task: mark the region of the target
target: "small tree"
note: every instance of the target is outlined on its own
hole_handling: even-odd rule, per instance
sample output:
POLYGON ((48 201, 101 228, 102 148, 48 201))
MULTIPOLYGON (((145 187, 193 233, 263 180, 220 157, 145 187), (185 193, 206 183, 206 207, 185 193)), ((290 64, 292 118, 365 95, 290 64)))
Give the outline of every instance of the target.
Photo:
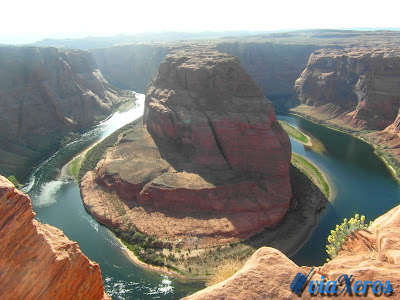
MULTIPOLYGON (((365 229, 369 227, 372 223, 371 221, 368 225, 364 224, 365 218, 363 214, 360 218, 358 214, 355 214, 354 218, 352 218, 348 221, 346 217, 341 225, 336 225, 335 230, 331 230, 331 234, 328 236, 327 240, 328 242, 326 246, 326 251, 330 257, 332 259, 336 257, 338 252, 346 240, 346 237, 354 232, 359 229, 365 229)), ((329 261, 329 259, 326 260, 329 261)))

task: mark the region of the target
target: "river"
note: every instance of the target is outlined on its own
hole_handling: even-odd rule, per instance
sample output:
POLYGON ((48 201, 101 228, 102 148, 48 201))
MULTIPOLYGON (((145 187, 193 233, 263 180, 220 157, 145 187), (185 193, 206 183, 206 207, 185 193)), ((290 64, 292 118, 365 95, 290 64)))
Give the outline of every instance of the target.
MULTIPOLYGON (((95 142, 104 138, 122 126, 141 116, 143 112, 144 95, 138 94, 138 106, 124 113, 119 112, 81 136, 78 140, 65 146, 34 170, 30 176, 29 185, 22 190, 30 195, 37 220, 60 228, 72 240, 77 241, 82 251, 91 259, 100 264, 106 292, 115 299, 177 299, 203 288, 204 282, 191 282, 145 270, 133 264, 126 255, 126 251, 115 239, 112 233, 105 227, 97 223, 86 211, 83 206, 78 185, 61 168, 76 155, 95 142)), ((312 136, 315 141, 320 141, 319 147, 309 148, 291 138, 293 151, 302 155, 311 161, 327 175, 334 192, 330 203, 321 216, 319 224, 307 243, 291 258, 300 265, 320 265, 326 260, 325 242, 330 230, 345 217, 349 218, 356 213, 364 214, 368 220, 372 220, 398 204, 400 197, 400 186, 391 176, 388 170, 381 160, 373 154, 373 149, 367 144, 350 136, 312 123, 298 117, 281 115, 279 118, 312 136)))
POLYGON ((119 128, 143 115, 144 95, 138 94, 137 107, 122 113, 118 112, 108 119, 84 134, 78 140, 66 145, 34 170, 30 176, 28 187, 22 189, 31 197, 36 217, 40 222, 49 224, 59 228, 72 240, 77 241, 84 254, 100 265, 106 291, 113 299, 178 299, 205 287, 203 282, 184 281, 172 276, 161 275, 144 269, 133 264, 127 256, 126 251, 116 240, 114 236, 106 227, 99 224, 86 211, 83 205, 78 184, 61 168, 72 158, 90 145, 106 137, 119 128))
POLYGON ((296 116, 290 115, 279 115, 278 119, 282 120, 311 136, 315 145, 314 148, 309 148, 291 137, 292 151, 305 157, 319 168, 325 175, 330 183, 332 196, 327 207, 321 214, 318 226, 306 243, 291 259, 299 265, 318 266, 326 262, 327 255, 325 251, 327 237, 334 228, 336 224, 340 224, 344 218, 350 219, 357 213, 365 216, 368 222, 383 214, 400 203, 400 186, 381 159, 375 155, 373 147, 362 141, 347 134, 321 126, 296 116))

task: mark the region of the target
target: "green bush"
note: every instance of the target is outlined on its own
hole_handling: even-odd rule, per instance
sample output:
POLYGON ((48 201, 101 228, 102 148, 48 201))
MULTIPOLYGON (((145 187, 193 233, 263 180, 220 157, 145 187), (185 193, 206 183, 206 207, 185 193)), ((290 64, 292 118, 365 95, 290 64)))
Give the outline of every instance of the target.
POLYGON ((18 187, 16 188, 20 187, 21 184, 20 184, 14 175, 12 175, 7 178, 7 179, 15 185, 15 187, 18 187))
POLYGON ((152 260, 152 264, 158 266, 164 266, 164 259, 160 258, 162 257, 156 256, 158 257, 154 257, 152 260))
MULTIPOLYGON (((366 229, 370 226, 372 222, 368 224, 364 224, 365 216, 363 215, 359 218, 359 214, 355 214, 355 217, 350 219, 349 221, 345 218, 342 224, 336 226, 335 230, 331 230, 331 234, 328 236, 327 240, 328 242, 326 246, 326 251, 330 257, 332 259, 336 257, 338 252, 339 251, 349 235, 354 233, 357 230, 362 229, 366 229)), ((329 261, 329 259, 326 260, 329 261)))

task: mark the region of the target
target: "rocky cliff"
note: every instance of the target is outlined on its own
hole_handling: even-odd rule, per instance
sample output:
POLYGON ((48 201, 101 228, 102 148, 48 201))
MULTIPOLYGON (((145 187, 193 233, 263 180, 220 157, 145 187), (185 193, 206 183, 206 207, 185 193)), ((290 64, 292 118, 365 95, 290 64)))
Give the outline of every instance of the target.
MULTIPOLYGON (((308 58, 312 52, 320 48, 314 44, 307 44, 302 45, 240 40, 235 42, 229 42, 213 43, 209 46, 221 52, 238 56, 242 65, 253 78, 262 91, 268 98, 277 103, 281 100, 283 109, 288 99, 293 101, 294 92, 293 88, 295 80, 299 77, 307 65, 308 58)), ((93 49, 89 51, 94 55, 101 71, 111 84, 124 89, 131 89, 136 91, 145 92, 148 82, 157 75, 159 64, 171 50, 186 47, 192 47, 197 45, 192 43, 172 44, 166 42, 162 45, 142 44, 93 49)))
MULTIPOLYGON (((100 69, 109 82, 120 88, 145 92, 147 84, 157 73, 159 64, 170 50, 201 45, 211 47, 221 52, 238 56, 244 68, 251 75, 266 97, 272 101, 276 107, 283 109, 297 104, 294 89, 295 81, 306 67, 309 57, 313 51, 323 48, 343 49, 345 47, 391 48, 400 46, 400 34, 395 31, 363 31, 341 30, 303 30, 297 31, 274 33, 255 36, 236 37, 232 36, 219 39, 200 40, 191 42, 183 39, 172 42, 167 39, 162 42, 154 43, 149 42, 95 49, 90 50, 98 63, 100 69)), ((79 41, 77 40, 75 45, 79 48, 79 41)), ((91 48, 99 47, 94 43, 91 48)))
MULTIPOLYGON (((361 295, 367 299, 377 299, 372 289, 372 283, 378 281, 383 285, 389 280, 393 291, 388 298, 393 299, 400 299, 400 206, 397 206, 373 222, 368 231, 359 231, 348 239, 336 258, 320 267, 316 267, 315 271, 310 280, 320 282, 324 275, 326 284, 329 281, 337 281, 339 277, 344 274, 353 275, 351 283, 353 287, 356 281, 369 281, 366 295, 361 295)), ((288 299, 299 299, 297 295, 290 290, 290 286, 298 271, 307 275, 311 267, 299 267, 276 249, 263 247, 254 254, 240 271, 226 280, 196 293, 183 299, 288 299)), ((308 282, 301 295, 302 299, 316 299, 328 297, 326 293, 324 295, 316 293, 311 297, 308 282)), ((342 278, 339 292, 338 299, 353 299, 356 293, 339 293, 346 286, 342 278)))
POLYGON ((113 107, 120 102, 118 92, 110 86, 99 71, 93 58, 89 53, 80 50, 62 51, 52 48, 22 47, 0 47, 0 153, 0 163, 1 173, 5 175, 16 175, 21 178, 29 169, 32 165, 56 149, 60 144, 61 139, 70 132, 77 132, 89 127, 96 121, 107 116, 113 107))
POLYGON ((328 122, 337 123, 354 128, 372 130, 383 130, 395 121, 400 105, 400 87, 398 83, 400 78, 400 52, 398 48, 384 48, 378 49, 356 48, 339 50, 323 49, 314 52, 309 59, 307 67, 295 84, 295 88, 301 103, 311 107, 314 112, 314 117, 324 119, 328 122))
POLYGON ((289 171, 291 150, 289 138, 277 122, 272 105, 264 96, 251 77, 240 65, 236 57, 209 50, 175 51, 168 55, 160 65, 159 73, 149 86, 146 95, 144 122, 145 126, 137 124, 120 136, 119 142, 107 152, 94 171, 88 172, 81 182, 81 189, 84 202, 89 211, 102 223, 127 229, 131 223, 139 232, 177 243, 189 248, 224 244, 248 237, 279 222, 287 211, 292 194, 289 178, 289 171))
POLYGON ((109 297, 105 294, 99 265, 89 260, 81 251, 77 243, 69 240, 61 230, 46 224, 42 224, 34 219, 34 214, 29 197, 19 191, 4 177, 0 176, 0 253, 0 295, 1 299, 109 299, 109 297))

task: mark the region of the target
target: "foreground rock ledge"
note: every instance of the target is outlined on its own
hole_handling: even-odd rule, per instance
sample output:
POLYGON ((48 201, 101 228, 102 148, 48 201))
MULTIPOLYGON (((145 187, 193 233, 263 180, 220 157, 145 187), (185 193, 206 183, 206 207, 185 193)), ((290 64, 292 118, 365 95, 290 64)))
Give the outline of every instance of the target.
POLYGON ((286 213, 292 196, 289 175, 291 149, 289 138, 277 122, 272 105, 263 95, 250 76, 240 65, 236 57, 209 50, 173 51, 160 65, 158 76, 151 82, 147 90, 144 120, 145 126, 138 124, 120 136, 116 145, 109 149, 94 171, 88 172, 81 182, 81 191, 86 208, 103 224, 128 230, 130 225, 140 232, 179 244, 187 248, 221 245, 251 236, 278 223, 286 213))
MULTIPOLYGON (((320 267, 316 267, 316 272, 311 279, 320 281, 322 275, 326 277, 327 281, 336 280, 343 274, 353 275, 354 281, 380 281, 384 283, 389 279, 394 292, 389 297, 381 296, 388 299, 400 299, 400 206, 397 206, 374 221, 368 231, 358 231, 343 247, 336 258, 320 267)), ((300 299, 297 295, 290 291, 290 284, 298 272, 306 274, 310 271, 311 267, 299 267, 277 249, 263 247, 253 254, 244 267, 234 275, 224 281, 196 293, 183 299, 191 300, 200 299, 300 299)), ((320 294, 311 298, 307 285, 301 296, 301 299, 311 299, 330 298, 320 294)), ((380 299, 374 295, 369 286, 369 294, 362 299, 380 299)), ((333 298, 341 298, 351 299, 358 298, 354 296, 341 295, 333 298)))
POLYGON ((0 273, 0 299, 7 299, 110 299, 105 293, 99 265, 89 260, 81 251, 77 243, 69 240, 61 230, 46 224, 42 224, 34 219, 34 214, 29 197, 19 191, 4 177, 0 176, 0 273))

